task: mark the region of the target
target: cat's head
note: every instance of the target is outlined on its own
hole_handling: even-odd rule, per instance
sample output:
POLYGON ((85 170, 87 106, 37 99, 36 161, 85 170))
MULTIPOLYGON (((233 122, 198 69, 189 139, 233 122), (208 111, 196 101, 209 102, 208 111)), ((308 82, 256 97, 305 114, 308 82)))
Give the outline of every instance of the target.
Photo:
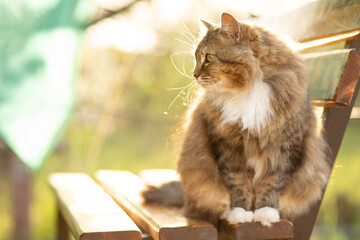
POLYGON ((221 24, 220 26, 201 20, 207 29, 206 35, 202 39, 196 48, 195 55, 196 65, 194 71, 194 76, 198 84, 208 90, 219 90, 224 89, 239 90, 243 90, 252 86, 257 79, 262 78, 262 73, 258 60, 254 55, 253 49, 259 39, 259 34, 257 30, 251 26, 237 21, 234 17, 224 12, 221 17, 221 24))

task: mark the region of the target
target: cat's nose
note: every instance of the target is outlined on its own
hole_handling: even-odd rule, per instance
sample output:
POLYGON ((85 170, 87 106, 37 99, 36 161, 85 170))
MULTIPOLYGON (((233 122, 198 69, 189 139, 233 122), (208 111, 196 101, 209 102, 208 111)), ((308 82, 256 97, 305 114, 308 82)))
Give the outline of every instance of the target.
POLYGON ((200 75, 199 73, 194 72, 193 76, 197 79, 200 75))

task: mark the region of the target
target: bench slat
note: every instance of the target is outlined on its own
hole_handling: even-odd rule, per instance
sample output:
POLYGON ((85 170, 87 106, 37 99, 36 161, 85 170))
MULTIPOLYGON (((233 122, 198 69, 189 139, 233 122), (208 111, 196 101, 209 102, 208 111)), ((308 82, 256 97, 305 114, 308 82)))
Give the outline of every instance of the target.
POLYGON ((290 36, 298 41, 305 41, 313 39, 316 39, 341 33, 352 31, 360 28, 360 20, 359 16, 360 8, 360 1, 356 0, 335 0, 331 1, 325 0, 319 0, 317 1, 311 1, 304 5, 281 14, 273 15, 267 17, 256 19, 255 23, 270 29, 278 35, 283 35, 290 36))
POLYGON ((265 227, 259 222, 245 223, 233 225, 229 225, 226 221, 221 221, 220 228, 219 239, 232 239, 236 240, 249 239, 263 240, 268 239, 291 239, 294 237, 293 232, 293 224, 289 221, 281 219, 279 222, 273 223, 271 228, 265 227))
POLYGON ((102 186, 114 199, 135 222, 138 225, 152 236, 156 240, 180 240, 184 239, 191 240, 213 240, 217 239, 217 231, 215 227, 209 223, 201 220, 186 218, 182 216, 180 208, 172 207, 168 207, 152 204, 144 204, 140 192, 145 188, 145 184, 143 180, 130 172, 122 171, 116 171, 102 170, 96 172, 96 179, 102 186))
POLYGON ((350 49, 338 50, 319 53, 311 53, 302 55, 304 59, 310 75, 309 96, 313 104, 321 106, 342 105, 348 106, 352 99, 355 86, 359 78, 360 72, 360 53, 358 50, 350 49))
MULTIPOLYGON (((231 225, 224 221, 221 222, 220 226, 219 239, 232 239, 236 240, 245 239, 280 239, 293 238, 293 224, 289 221, 285 220, 281 220, 281 221, 273 224, 271 228, 265 227, 260 224, 261 223, 256 222, 231 225)), ((144 179, 147 184, 151 186, 158 186, 165 183, 178 180, 179 176, 177 175, 176 171, 169 169, 153 169, 149 170, 142 170, 139 175, 144 179)))
POLYGON ((59 206, 59 210, 76 239, 107 239, 140 240, 142 237, 140 230, 130 218, 126 214, 97 183, 85 174, 81 173, 57 173, 51 175, 49 181, 51 186, 55 193, 59 206))

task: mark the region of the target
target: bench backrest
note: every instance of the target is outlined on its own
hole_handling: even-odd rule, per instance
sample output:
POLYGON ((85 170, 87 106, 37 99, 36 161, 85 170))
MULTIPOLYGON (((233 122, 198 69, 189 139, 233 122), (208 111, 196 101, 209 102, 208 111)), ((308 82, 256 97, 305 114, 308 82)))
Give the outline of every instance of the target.
MULTIPOLYGON (((314 105, 324 107, 323 120, 325 132, 331 151, 330 161, 333 166, 337 154, 359 90, 360 60, 360 1, 342 0, 327 1, 325 0, 314 1, 282 14, 256 20, 257 24, 265 27, 280 35, 286 35, 291 37, 300 42, 299 46, 309 70, 311 80, 309 88, 309 96, 314 105)), ((294 221, 295 239, 309 239, 314 225, 321 201, 310 210, 308 214, 294 221)), ((358 99, 356 105, 360 106, 360 99, 358 99)), ((355 111, 354 117, 358 111, 355 111)))

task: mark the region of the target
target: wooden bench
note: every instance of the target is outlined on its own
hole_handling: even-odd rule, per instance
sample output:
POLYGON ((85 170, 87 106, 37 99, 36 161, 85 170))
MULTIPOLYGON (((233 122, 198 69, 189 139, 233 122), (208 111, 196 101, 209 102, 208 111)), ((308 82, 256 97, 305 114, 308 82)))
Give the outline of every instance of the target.
POLYGON ((56 197, 58 209, 58 239, 64 240, 68 239, 68 231, 70 230, 75 238, 84 240, 89 239, 129 239, 140 240, 142 237, 140 230, 126 214, 112 199, 95 181, 85 174, 81 173, 58 173, 51 175, 49 180, 56 197))
MULTIPOLYGON (((224 239, 309 239, 314 225, 321 201, 314 205, 308 213, 292 223, 286 220, 282 220, 269 228, 265 227, 258 223, 249 223, 232 225, 222 222, 219 229, 202 220, 186 218, 182 216, 180 208, 161 206, 142 202, 139 192, 143 189, 145 182, 155 185, 160 182, 176 179, 176 175, 170 171, 149 171, 142 174, 142 178, 128 172, 120 171, 107 171, 103 170, 96 173, 96 180, 101 187, 84 175, 58 174, 51 177, 50 183, 56 194, 59 212, 59 227, 60 233, 65 224, 77 239, 86 239, 86 236, 98 236, 94 239, 126 239, 153 239, 157 240, 176 239, 195 239, 199 240, 224 239), (139 229, 115 206, 115 202, 126 212, 139 229), (82 179, 80 184, 76 184, 75 178, 82 179), (140 228, 143 233, 151 234, 146 236, 140 234, 140 228), (100 201, 89 202, 94 197, 100 201), (112 196, 113 200, 109 199, 108 194, 112 196), (82 209, 82 205, 90 207, 82 209)), ((258 24, 270 27, 273 31, 291 36, 301 41, 300 48, 310 73, 311 81, 309 88, 309 95, 312 102, 318 109, 319 116, 322 120, 328 142, 332 151, 330 159, 332 166, 337 154, 360 87, 359 79, 360 71, 360 16, 360 1, 331 1, 319 0, 310 3, 300 8, 271 19, 255 19, 258 24)), ((357 116, 358 109, 353 112, 353 116, 357 116)), ((360 108, 360 98, 356 105, 360 108)), ((65 239, 61 233, 59 239, 65 239)))
MULTIPOLYGON (((147 203, 143 203, 142 198, 139 194, 146 186, 145 184, 152 186, 157 186, 165 182, 170 182, 179 178, 174 170, 150 170, 140 171, 140 177, 128 172, 118 171, 111 171, 101 170, 96 173, 96 180, 115 200, 141 228, 149 232, 154 239, 180 239, 178 240, 186 239, 207 240, 218 239, 217 229, 210 224, 201 220, 186 218, 182 216, 180 207, 168 207, 147 203), (130 201, 139 211, 135 211, 125 205, 126 201, 130 201), (118 182, 132 182, 127 186, 118 185, 118 182)), ((291 222, 284 220, 273 224, 272 228, 263 227, 260 223, 250 223, 234 225, 229 225, 225 222, 222 222, 219 232, 223 239, 261 239, 279 239, 292 238, 293 230, 293 226, 291 222)))
MULTIPOLYGON (((168 207, 155 204, 144 203, 140 194, 141 190, 145 188, 145 182, 155 185, 153 179, 149 182, 129 172, 123 171, 117 171, 101 170, 96 173, 96 179, 99 185, 87 175, 80 173, 58 173, 51 175, 49 182, 55 194, 58 208, 58 239, 68 240, 69 230, 76 239, 119 239, 136 240, 140 239, 177 240, 218 240, 218 230, 208 222, 198 219, 187 218, 182 215, 180 207, 168 207), (139 229, 142 229, 143 235, 139 229)), ((283 220, 274 224, 272 228, 263 227, 260 223, 250 223, 234 225, 229 225, 223 222, 219 232, 223 239, 260 239, 279 239, 292 238, 293 226, 291 222, 283 220)), ((147 174, 158 175, 161 183, 171 180, 165 172, 175 172, 172 170, 148 170, 147 174)))

